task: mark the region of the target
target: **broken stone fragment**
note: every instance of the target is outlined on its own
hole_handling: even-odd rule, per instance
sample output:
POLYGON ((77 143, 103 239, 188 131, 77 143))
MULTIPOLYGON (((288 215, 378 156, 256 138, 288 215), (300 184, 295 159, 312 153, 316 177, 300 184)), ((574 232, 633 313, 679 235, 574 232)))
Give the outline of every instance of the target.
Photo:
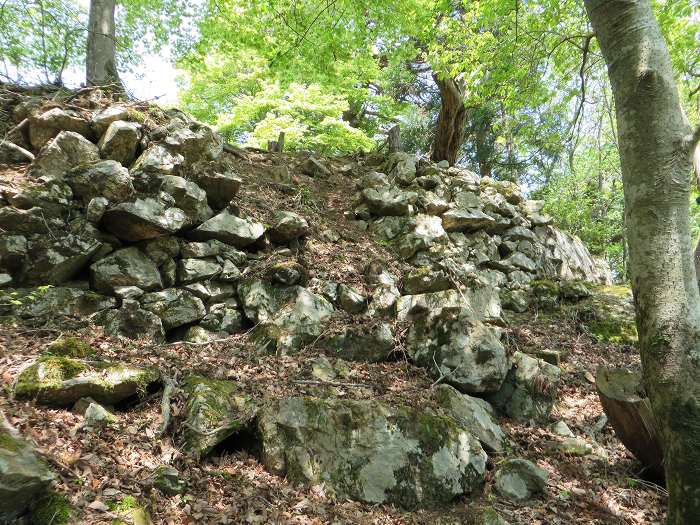
POLYGON ((105 293, 112 293, 116 287, 135 286, 147 291, 162 288, 161 278, 155 263, 142 252, 133 246, 119 250, 95 263, 90 267, 92 288, 105 293))
POLYGON ((275 213, 274 220, 274 226, 269 230, 270 238, 273 242, 282 243, 305 236, 309 230, 309 225, 306 219, 295 213, 286 211, 275 213))
POLYGON ((546 486, 548 475, 546 471, 538 467, 533 463, 524 459, 511 459, 503 462, 496 473, 494 486, 497 492, 504 497, 516 503, 521 503, 531 499, 534 495, 539 494, 544 492, 546 486))

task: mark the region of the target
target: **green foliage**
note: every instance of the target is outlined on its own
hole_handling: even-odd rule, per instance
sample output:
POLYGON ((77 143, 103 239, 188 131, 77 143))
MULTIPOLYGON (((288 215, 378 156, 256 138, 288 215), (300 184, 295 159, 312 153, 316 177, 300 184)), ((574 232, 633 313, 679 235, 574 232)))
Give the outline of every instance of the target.
POLYGON ((67 357, 80 358, 93 357, 96 353, 94 349, 87 343, 79 338, 71 337, 62 337, 52 342, 47 348, 47 352, 53 355, 67 357))
POLYGON ((348 109, 348 102, 344 97, 324 92, 318 84, 306 85, 292 83, 285 90, 277 83, 261 84, 261 89, 253 94, 240 96, 237 104, 229 114, 220 115, 218 122, 219 131, 230 140, 244 142, 249 146, 265 147, 268 140, 275 140, 280 132, 285 132, 287 148, 292 151, 311 150, 330 155, 369 150, 375 145, 372 140, 360 130, 351 127, 341 119, 342 113, 348 109))
POLYGON ((51 492, 38 501, 32 510, 31 516, 33 525, 62 525, 70 522, 73 513, 73 509, 69 501, 64 495, 55 492, 51 492))

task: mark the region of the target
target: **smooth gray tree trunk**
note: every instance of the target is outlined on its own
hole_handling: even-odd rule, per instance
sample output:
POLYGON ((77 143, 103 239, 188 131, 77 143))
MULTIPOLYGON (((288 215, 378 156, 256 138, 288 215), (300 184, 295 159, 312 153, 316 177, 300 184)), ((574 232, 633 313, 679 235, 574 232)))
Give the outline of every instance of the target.
POLYGON ((112 85, 116 89, 122 89, 116 66, 115 23, 115 0, 91 0, 90 4, 86 56, 86 77, 87 85, 105 86, 112 85))
POLYGON ((624 190, 631 274, 645 387, 661 434, 669 499, 669 524, 677 525, 698 523, 700 516, 700 299, 689 229, 689 199, 692 156, 696 140, 681 106, 667 47, 653 12, 650 0, 583 0, 606 61, 615 99, 624 190))

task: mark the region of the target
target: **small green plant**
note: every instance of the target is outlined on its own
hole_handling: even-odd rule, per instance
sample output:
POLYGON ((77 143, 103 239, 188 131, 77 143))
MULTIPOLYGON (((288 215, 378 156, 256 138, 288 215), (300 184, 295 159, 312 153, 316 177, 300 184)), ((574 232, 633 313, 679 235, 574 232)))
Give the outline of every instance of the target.
POLYGON ((72 506, 66 497, 61 494, 52 492, 39 500, 32 511, 32 523, 36 525, 61 525, 69 522, 73 512, 72 506))

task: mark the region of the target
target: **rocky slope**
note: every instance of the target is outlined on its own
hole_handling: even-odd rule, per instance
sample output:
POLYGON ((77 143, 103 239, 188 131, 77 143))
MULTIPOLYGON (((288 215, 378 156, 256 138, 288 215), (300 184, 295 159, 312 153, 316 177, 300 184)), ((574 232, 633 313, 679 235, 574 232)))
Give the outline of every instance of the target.
MULTIPOLYGON (((275 154, 225 147, 217 133, 179 112, 136 103, 112 102, 97 90, 45 95, 3 90, 6 139, 0 146, 0 159, 5 163, 0 180, 0 305, 7 329, 4 378, 10 383, 6 442, 20 440, 9 423, 32 435, 59 472, 52 475, 27 462, 25 499, 15 497, 6 480, 12 475, 11 450, 20 445, 0 445, 0 521, 40 513, 26 494, 68 497, 69 514, 83 522, 147 519, 146 506, 157 522, 192 523, 349 523, 458 522, 504 523, 494 509, 483 505, 490 490, 521 511, 500 511, 521 524, 531 517, 531 499, 546 490, 548 472, 514 453, 524 449, 507 425, 550 425, 558 394, 567 383, 564 350, 513 346, 513 329, 540 313, 564 309, 591 323, 608 316, 590 297, 593 285, 610 284, 610 275, 578 239, 558 230, 541 212, 541 203, 527 200, 514 185, 480 178, 469 171, 437 165, 404 153, 328 159, 306 155, 275 154), (212 472, 228 458, 266 469, 254 482, 286 492, 264 497, 240 480, 212 472), (208 493, 228 490, 228 485, 269 503, 265 509, 223 495, 218 506, 208 493), (87 463, 93 485, 84 489, 68 488, 87 463), (57 447, 46 439, 46 420, 60 418, 57 447), (130 451, 129 461, 105 450, 111 440, 130 451), (323 505, 335 501, 358 502, 334 515, 323 505), (384 505, 378 515, 365 504, 384 505), (286 501, 299 495, 298 509, 286 501)), ((564 434, 554 441, 566 453, 597 454, 596 443, 564 434)))

